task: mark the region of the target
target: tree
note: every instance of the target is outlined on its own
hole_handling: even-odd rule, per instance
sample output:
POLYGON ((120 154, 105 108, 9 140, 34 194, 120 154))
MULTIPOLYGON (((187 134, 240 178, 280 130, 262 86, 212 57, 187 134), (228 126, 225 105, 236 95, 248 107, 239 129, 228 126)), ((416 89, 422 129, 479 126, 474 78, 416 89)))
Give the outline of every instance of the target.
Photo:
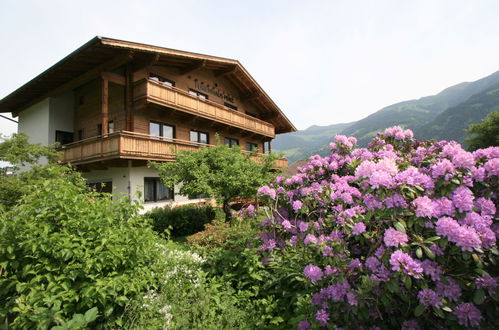
POLYGON ((176 162, 162 163, 151 163, 152 167, 158 170, 164 184, 169 187, 179 184, 181 194, 193 197, 202 195, 214 198, 223 205, 223 210, 226 216, 226 220, 230 220, 230 202, 237 198, 250 198, 256 196, 257 189, 270 181, 272 175, 271 171, 276 155, 266 155, 252 161, 253 153, 242 153, 240 147, 230 147, 223 145, 208 148, 202 148, 198 151, 182 151, 177 156, 176 162))
POLYGON ((29 144, 27 135, 22 134, 14 134, 9 138, 0 136, 0 161, 6 162, 16 170, 25 165, 30 165, 30 169, 13 175, 7 175, 5 171, 0 171, 0 206, 8 209, 18 203, 21 197, 31 192, 33 185, 37 184, 49 179, 63 176, 72 182, 76 182, 80 176, 68 167, 54 164, 58 157, 58 153, 53 146, 43 146, 39 144, 29 144), (42 165, 36 164, 43 158, 47 159, 50 164, 42 165))
POLYGON ((9 138, 3 137, 0 133, 0 161, 2 161, 10 163, 16 167, 23 166, 29 164, 36 164, 41 158, 45 157, 50 162, 56 161, 59 155, 53 146, 43 146, 40 144, 30 144, 28 140, 28 136, 22 133, 16 133, 9 138))
POLYGON ((466 132, 475 135, 465 140, 469 146, 469 150, 476 150, 482 148, 486 148, 491 146, 495 146, 499 145, 499 110, 492 112, 480 123, 470 125, 466 132))

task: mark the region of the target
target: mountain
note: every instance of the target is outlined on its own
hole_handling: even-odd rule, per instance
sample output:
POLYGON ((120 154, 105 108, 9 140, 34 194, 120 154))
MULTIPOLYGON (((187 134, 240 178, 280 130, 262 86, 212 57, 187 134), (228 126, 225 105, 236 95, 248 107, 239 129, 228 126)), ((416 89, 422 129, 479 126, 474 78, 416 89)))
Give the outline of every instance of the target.
POLYGON ((391 126, 398 125, 416 130, 427 125, 437 118, 439 115, 447 110, 455 107, 464 102, 473 95, 489 90, 499 83, 499 71, 474 82, 467 82, 458 84, 448 88, 435 95, 420 98, 420 99, 401 102, 393 105, 388 106, 357 122, 341 132, 343 135, 352 135, 357 137, 360 146, 366 146, 369 141, 374 137, 377 132, 391 126))
POLYGON ((469 99, 458 105, 447 109, 438 115, 434 120, 427 124, 419 127, 415 129, 415 134, 418 138, 427 139, 450 140, 455 140, 465 145, 464 138, 468 135, 465 131, 471 124, 481 122, 490 112, 499 110, 499 84, 496 84, 485 91, 472 95, 469 99))
POLYGON ((345 123, 343 124, 335 124, 327 126, 321 126, 315 125, 303 130, 291 133, 283 134, 278 135, 272 143, 272 150, 276 152, 283 152, 288 159, 289 163, 295 162, 295 161, 307 158, 315 153, 313 151, 323 146, 328 145, 332 137, 336 135, 354 123, 345 123))
POLYGON ((290 163, 310 156, 317 153, 323 155, 328 154, 328 145, 334 135, 339 134, 357 137, 359 146, 366 146, 376 133, 388 127, 397 125, 414 130, 416 138, 455 140, 463 144, 466 137, 465 129, 472 123, 477 123, 481 121, 491 112, 499 109, 499 71, 473 82, 464 82, 447 88, 435 95, 423 97, 419 99, 400 102, 386 107, 356 122, 350 123, 325 126, 314 126, 302 131, 280 135, 273 141, 273 150, 284 152, 290 163))

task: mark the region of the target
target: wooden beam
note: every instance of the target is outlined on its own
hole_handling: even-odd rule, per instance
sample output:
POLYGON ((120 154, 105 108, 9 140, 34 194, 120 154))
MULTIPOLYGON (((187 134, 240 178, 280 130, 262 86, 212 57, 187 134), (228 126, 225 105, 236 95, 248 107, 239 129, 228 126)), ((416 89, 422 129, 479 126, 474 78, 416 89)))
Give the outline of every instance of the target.
POLYGON ((128 131, 133 131, 133 126, 134 128, 133 121, 133 73, 131 64, 127 63, 125 71, 125 126, 128 131))
POLYGON ((126 54, 119 55, 99 65, 93 69, 86 72, 62 85, 46 94, 42 96, 37 98, 23 106, 17 111, 12 114, 17 117, 19 113, 25 109, 41 101, 48 97, 53 97, 74 89, 100 76, 101 72, 111 70, 116 68, 128 62, 133 58, 131 51, 126 54))
POLYGON ((101 74, 101 78, 104 79, 109 80, 107 81, 123 86, 127 85, 126 84, 126 77, 110 72, 102 72, 101 74))
POLYGON ((132 66, 131 69, 134 72, 156 64, 159 60, 161 56, 160 55, 159 53, 155 53, 157 54, 152 54, 141 59, 135 60, 132 66))
POLYGON ((257 98, 261 95, 260 92, 257 91, 250 93, 242 95, 241 94, 240 100, 243 101, 249 101, 257 98))
POLYGON ((198 61, 195 63, 181 70, 180 69, 180 74, 183 75, 197 70, 202 68, 206 66, 206 60, 201 60, 203 61, 198 61))
POLYGON ((215 77, 221 77, 232 74, 233 73, 237 70, 237 66, 236 65, 232 65, 227 68, 217 72, 216 74, 215 72, 215 77))
POLYGON ((102 126, 102 136, 105 137, 108 135, 108 130, 109 108, 109 95, 108 80, 104 79, 102 79, 101 90, 101 104, 102 126))

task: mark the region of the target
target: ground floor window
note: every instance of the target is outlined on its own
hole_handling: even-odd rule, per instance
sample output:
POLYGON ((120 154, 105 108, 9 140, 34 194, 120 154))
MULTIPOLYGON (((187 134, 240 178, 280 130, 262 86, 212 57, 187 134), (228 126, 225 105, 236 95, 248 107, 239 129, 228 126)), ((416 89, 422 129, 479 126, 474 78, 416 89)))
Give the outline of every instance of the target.
POLYGON ((154 177, 144 177, 144 202, 153 202, 169 200, 173 200, 174 196, 173 189, 167 187, 161 182, 160 178, 154 177))
POLYGON ((239 140, 232 138, 228 138, 227 136, 224 140, 224 144, 230 147, 232 147, 238 145, 239 145, 239 140))

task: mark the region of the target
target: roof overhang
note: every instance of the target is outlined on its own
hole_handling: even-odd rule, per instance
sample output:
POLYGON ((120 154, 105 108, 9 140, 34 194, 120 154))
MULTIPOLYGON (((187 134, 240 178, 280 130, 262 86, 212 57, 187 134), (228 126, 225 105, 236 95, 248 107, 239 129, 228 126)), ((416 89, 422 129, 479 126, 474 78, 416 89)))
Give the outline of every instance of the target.
POLYGON ((24 109, 46 97, 55 96, 61 91, 61 87, 72 81, 76 84, 90 78, 94 72, 97 77, 100 67, 120 66, 131 61, 176 67, 182 70, 189 70, 196 67, 202 67, 214 71, 216 76, 223 76, 239 89, 243 98, 266 110, 266 115, 263 119, 273 124, 276 129, 276 133, 296 132, 296 128, 244 67, 236 60, 137 43, 102 37, 95 37, 48 69, 7 96, 0 101, 0 113, 9 112, 16 116, 24 109))

